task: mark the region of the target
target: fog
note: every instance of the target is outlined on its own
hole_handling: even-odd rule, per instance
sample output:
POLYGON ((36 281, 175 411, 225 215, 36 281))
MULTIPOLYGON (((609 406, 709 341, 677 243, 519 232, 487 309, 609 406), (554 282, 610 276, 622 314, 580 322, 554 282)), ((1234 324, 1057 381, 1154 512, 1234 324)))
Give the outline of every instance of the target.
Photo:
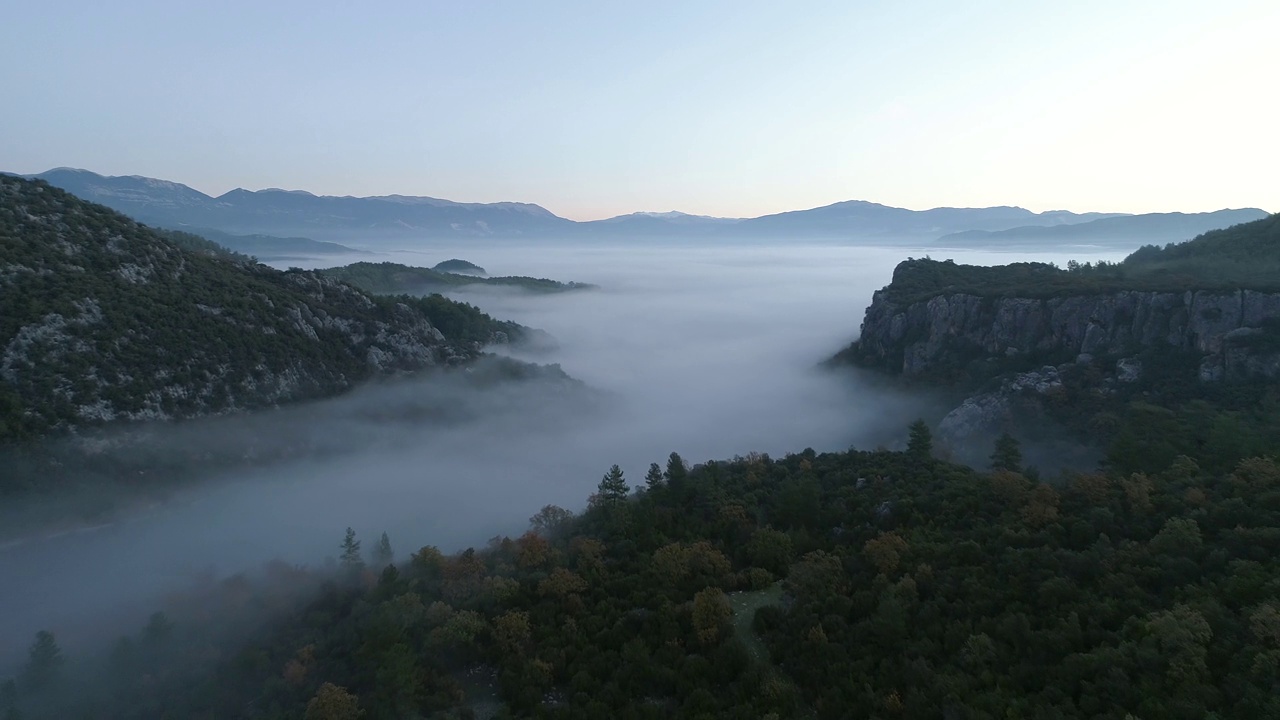
POLYGON ((946 411, 931 397, 903 395, 851 370, 822 372, 816 366, 854 339, 872 292, 888 282, 894 265, 912 253, 987 265, 1018 260, 1117 259, 1121 254, 1082 248, 1037 255, 867 247, 680 245, 610 246, 494 243, 459 243, 350 258, 295 260, 279 264, 317 267, 363 259, 429 266, 453 256, 479 263, 492 275, 525 275, 595 283, 599 290, 542 295, 498 291, 453 293, 493 315, 545 330, 557 340, 556 348, 535 354, 496 348, 535 363, 556 363, 585 387, 554 381, 490 384, 439 374, 364 389, 343 397, 253 417, 191 424, 151 433, 160 448, 241 443, 275 433, 305 434, 314 453, 286 462, 212 478, 176 492, 169 501, 101 524, 0 545, 0 676, 21 657, 37 629, 51 629, 70 656, 138 628, 166 594, 203 575, 223 576, 252 569, 271 559, 314 566, 337 554, 345 527, 352 526, 368 547, 386 530, 400 559, 427 543, 452 551, 526 529, 527 519, 546 503, 579 510, 610 464, 620 463, 632 485, 641 483, 648 465, 677 450, 690 464, 758 451, 780 456, 812 447, 818 452, 901 444, 910 420, 946 411))

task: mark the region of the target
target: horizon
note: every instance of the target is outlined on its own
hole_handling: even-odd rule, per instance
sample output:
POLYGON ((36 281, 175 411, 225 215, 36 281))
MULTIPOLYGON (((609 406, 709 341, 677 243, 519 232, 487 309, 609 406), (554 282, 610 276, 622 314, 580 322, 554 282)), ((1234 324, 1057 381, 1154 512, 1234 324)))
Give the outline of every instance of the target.
POLYGON ((298 2, 191 7, 137 0, 108 6, 86 4, 69 14, 42 3, 14 7, 0 31, 0 84, 9 102, 0 122, 0 166, 27 169, 76 166, 107 174, 177 179, 217 196, 232 188, 297 188, 332 196, 414 195, 470 202, 526 201, 579 221, 672 208, 695 216, 752 217, 862 198, 900 208, 1019 206, 1037 212, 1067 208, 1096 212, 1200 212, 1228 207, 1269 207, 1280 192, 1269 170, 1280 163, 1280 150, 1270 140, 1270 75, 1280 56, 1268 33, 1280 20, 1280 7, 1263 0, 1164 3, 1156 13, 1136 4, 1079 3, 1068 6, 1015 6, 989 1, 958 7, 932 0, 906 6, 813 3, 800 10, 761 3, 662 3, 631 9, 570 2, 535 8, 512 5, 454 8, 399 2, 377 8, 317 8, 298 2))
POLYGON ((1103 211, 1088 209, 1070 209, 1059 207, 1037 210, 1020 205, 1005 203, 983 206, 942 205, 920 208, 905 207, 862 198, 851 198, 817 206, 786 209, 760 215, 730 217, 706 215, 675 209, 661 211, 655 210, 636 210, 606 217, 583 219, 572 217, 540 204, 517 199, 498 200, 486 203, 438 196, 417 196, 404 193, 392 193, 377 195, 335 195, 318 193, 302 188, 265 187, 252 189, 237 185, 221 193, 214 194, 183 181, 137 174, 107 175, 85 168, 70 166, 58 166, 43 171, 27 173, 4 170, 0 172, 26 177, 35 177, 57 171, 84 172, 108 179, 129 178, 167 182, 181 185, 215 199, 233 191, 301 193, 317 197, 363 199, 379 199, 391 197, 412 197, 464 204, 512 204, 533 205, 558 217, 579 223, 596 222, 638 215, 657 216, 676 214, 689 217, 733 221, 748 220, 771 215, 812 210, 848 203, 863 203, 917 212, 950 209, 972 209, 1017 208, 1037 214, 1060 212, 1080 214, 1099 213, 1130 215, 1161 214, 1195 214, 1234 210, 1257 209, 1270 214, 1275 212, 1266 208, 1240 205, 1202 210, 1175 209, 1139 212, 1121 211, 1103 211))

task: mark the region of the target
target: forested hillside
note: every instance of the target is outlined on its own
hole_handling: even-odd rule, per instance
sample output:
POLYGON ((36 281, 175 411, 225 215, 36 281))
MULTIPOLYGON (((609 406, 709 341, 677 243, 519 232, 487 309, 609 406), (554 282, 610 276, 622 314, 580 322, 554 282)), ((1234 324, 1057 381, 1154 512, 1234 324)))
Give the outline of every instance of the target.
POLYGON ((1270 718, 1280 713, 1277 685, 1280 662, 1280 468, 1272 459, 1238 459, 1226 473, 1205 470, 1192 454, 1139 470, 1073 473, 1046 483, 1022 466, 1016 441, 998 443, 989 473, 934 460, 927 428, 916 425, 906 453, 861 452, 737 458, 688 468, 677 454, 634 484, 617 467, 606 473, 583 516, 549 506, 532 518, 530 532, 449 557, 430 547, 396 556, 391 539, 335 535, 333 570, 275 567, 259 580, 237 577, 191 594, 117 645, 106 668, 91 659, 63 658, 52 636, 35 637, 29 663, 7 695, 26 717, 111 717, 379 718, 492 716, 566 718, 1006 718, 1270 718))
POLYGON ((380 298, 323 275, 300 271, 280 272, 217 249, 183 233, 158 233, 104 207, 82 201, 43 182, 0 176, 0 441, 37 436, 53 429, 118 420, 177 418, 245 409, 334 394, 374 376, 466 361, 479 355, 482 344, 516 338, 522 328, 490 319, 474 307, 440 298, 380 298))
POLYGON ((573 290, 591 289, 596 286, 579 282, 564 282, 543 278, 520 276, 481 277, 476 274, 446 271, 435 268, 431 269, 388 262, 377 263, 359 262, 344 266, 320 270, 319 273, 341 280, 372 293, 396 294, 401 293, 418 294, 445 291, 469 286, 482 287, 510 287, 538 293, 549 293, 573 290))

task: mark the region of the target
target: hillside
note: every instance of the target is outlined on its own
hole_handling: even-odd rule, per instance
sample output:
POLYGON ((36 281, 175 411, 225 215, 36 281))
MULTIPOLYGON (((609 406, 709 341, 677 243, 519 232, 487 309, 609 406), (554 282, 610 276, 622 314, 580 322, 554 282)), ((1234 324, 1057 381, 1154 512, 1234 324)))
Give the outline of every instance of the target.
POLYGON ((1254 208, 1247 208, 1198 213, 1156 213, 1103 217, 1073 224, 1052 226, 1030 225, 1001 230, 973 230, 945 235, 937 239, 938 245, 984 246, 1022 244, 1046 246, 1085 243, 1164 243, 1177 241, 1206 232, 1268 217, 1268 212, 1254 208))
POLYGON ((891 284, 874 294, 857 340, 836 359, 881 370, 899 378, 931 382, 970 394, 938 427, 958 446, 972 445, 971 439, 1038 428, 1046 434, 1088 440, 1107 450, 1113 462, 1128 465, 1138 450, 1117 448, 1124 438, 1114 430, 1124 418, 1141 416, 1144 427, 1161 429, 1163 439, 1149 438, 1167 458, 1172 437, 1202 443, 1210 428, 1231 428, 1241 445, 1253 445, 1280 426, 1272 398, 1280 372, 1280 220, 1272 216, 1162 248, 1146 246, 1119 263, 1071 264, 1065 269, 1033 263, 977 267, 913 258, 896 267, 891 284))
POLYGON ((378 263, 360 262, 349 265, 316 271, 321 274, 343 281, 372 293, 385 294, 423 294, 470 286, 497 287, 510 287, 538 293, 551 293, 595 288, 591 284, 576 282, 562 282, 548 279, 517 276, 483 277, 476 275, 442 271, 387 262, 378 263))
POLYGON ((346 254, 354 255, 369 254, 364 251, 331 242, 316 241, 303 237, 280 237, 260 234, 238 235, 207 228, 183 228, 181 231, 202 237, 234 252, 254 257, 260 260, 278 260, 321 255, 346 254))
POLYGON ((255 191, 235 189, 214 198, 180 183, 135 176, 104 176, 84 170, 59 168, 35 176, 91 202, 98 202, 148 224, 166 227, 210 228, 239 235, 303 236, 309 238, 358 237, 362 238, 442 236, 465 237, 499 236, 506 237, 553 234, 573 224, 538 206, 524 203, 462 203, 432 198, 394 195, 377 197, 344 197, 318 196, 307 192, 270 189, 255 191))
POLYGON ((214 717, 472 717, 489 707, 507 717, 582 718, 1074 718, 1271 718, 1280 713, 1274 682, 1280 651, 1280 607, 1276 600, 1280 468, 1270 459, 1249 457, 1218 473, 1200 464, 1213 445, 1192 447, 1172 464, 1144 464, 1142 473, 1086 472, 1042 483, 1022 463, 1016 444, 1006 446, 989 473, 934 460, 927 432, 914 431, 907 452, 798 453, 778 459, 756 454, 689 467, 673 452, 664 471, 655 463, 635 493, 617 465, 606 474, 583 515, 549 505, 531 519, 530 532, 448 556, 435 547, 397 548, 395 538, 334 533, 335 566, 308 569, 283 563, 176 596, 142 628, 123 628, 108 662, 55 663, 56 637, 38 634, 15 690, 0 701, 32 717, 214 717))
POLYGON ((0 440, 31 436, 55 429, 110 421, 189 417, 251 408, 335 394, 375 376, 467 361, 478 356, 484 344, 519 336, 520 327, 495 321, 471 306, 440 299, 378 298, 325 275, 299 271, 282 272, 207 250, 183 249, 160 234, 102 206, 86 203, 43 182, 0 176, 0 440))
POLYGON ((468 275, 485 276, 487 273, 484 268, 468 261, 455 258, 440 262, 430 269, 440 272, 468 275))

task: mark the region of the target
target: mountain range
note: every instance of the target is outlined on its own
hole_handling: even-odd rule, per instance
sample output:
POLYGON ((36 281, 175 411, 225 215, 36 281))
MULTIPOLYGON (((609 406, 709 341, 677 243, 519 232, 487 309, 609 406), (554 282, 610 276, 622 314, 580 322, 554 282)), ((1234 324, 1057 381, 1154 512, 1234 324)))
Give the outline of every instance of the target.
POLYGON ((199 232, 205 229, 236 235, 298 236, 374 244, 381 240, 479 237, 502 238, 680 238, 878 240, 957 243, 1007 242, 1012 239, 1048 242, 1111 240, 1155 242, 1182 240, 1203 231, 1266 217, 1260 209, 1225 210, 1214 213, 1125 215, 1112 213, 1034 212, 1020 207, 940 208, 918 211, 858 200, 752 218, 718 218, 674 212, 629 214, 603 220, 580 222, 558 216, 538 205, 512 202, 462 203, 437 198, 396 195, 365 197, 318 196, 304 191, 273 189, 255 191, 236 189, 215 197, 176 182, 136 176, 104 176, 85 170, 61 168, 34 175, 81 198, 108 206, 148 225, 199 232))

